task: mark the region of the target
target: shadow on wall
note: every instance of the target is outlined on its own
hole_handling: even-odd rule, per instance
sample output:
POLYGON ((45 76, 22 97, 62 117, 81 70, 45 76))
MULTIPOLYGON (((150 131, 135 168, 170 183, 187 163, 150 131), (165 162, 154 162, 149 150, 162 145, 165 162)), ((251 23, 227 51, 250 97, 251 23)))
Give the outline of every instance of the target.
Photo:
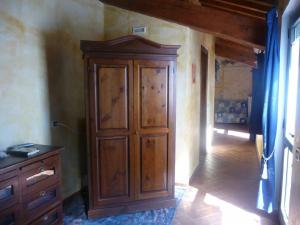
POLYGON ((1 70, 0 77, 0 149, 15 144, 29 142, 64 146, 66 150, 62 151, 62 176, 63 180, 62 195, 66 197, 80 190, 86 173, 86 156, 85 121, 83 62, 80 47, 80 40, 103 40, 104 6, 100 1, 90 0, 55 0, 23 1, 9 0, 0 2, 0 66, 1 70), (50 128, 50 120, 61 121, 69 127, 50 128))
POLYGON ((85 121, 84 91, 83 70, 83 63, 79 46, 79 40, 75 40, 62 31, 58 30, 52 33, 48 33, 44 35, 48 82, 50 121, 56 120, 64 123, 66 126, 53 127, 51 130, 51 144, 66 147, 62 153, 62 170, 63 188, 62 192, 64 197, 68 196, 73 193, 80 190, 82 186, 86 185, 85 177, 87 173, 86 168, 86 144, 85 121))

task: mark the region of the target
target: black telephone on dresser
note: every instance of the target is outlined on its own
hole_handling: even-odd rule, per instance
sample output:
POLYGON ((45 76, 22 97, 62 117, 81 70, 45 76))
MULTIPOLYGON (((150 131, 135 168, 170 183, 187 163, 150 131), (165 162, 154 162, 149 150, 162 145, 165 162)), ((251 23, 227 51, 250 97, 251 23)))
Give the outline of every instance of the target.
POLYGON ((6 152, 11 155, 22 157, 30 157, 30 156, 34 155, 40 151, 36 146, 35 144, 31 143, 25 143, 23 144, 15 145, 7 148, 6 152))
POLYGON ((7 148, 7 151, 20 149, 23 148, 27 148, 32 147, 36 144, 30 143, 23 143, 25 144, 20 144, 11 146, 7 148))

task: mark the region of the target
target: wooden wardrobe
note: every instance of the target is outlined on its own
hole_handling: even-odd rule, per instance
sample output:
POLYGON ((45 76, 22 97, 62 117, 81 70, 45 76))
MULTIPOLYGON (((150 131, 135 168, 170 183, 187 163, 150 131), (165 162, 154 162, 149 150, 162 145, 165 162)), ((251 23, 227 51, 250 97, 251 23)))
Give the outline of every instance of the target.
POLYGON ((174 188, 175 140, 175 71, 178 46, 161 45, 137 36, 132 35, 108 41, 81 41, 81 49, 84 55, 84 68, 86 99, 88 146, 89 204, 88 216, 92 217, 173 206, 175 205, 174 188))

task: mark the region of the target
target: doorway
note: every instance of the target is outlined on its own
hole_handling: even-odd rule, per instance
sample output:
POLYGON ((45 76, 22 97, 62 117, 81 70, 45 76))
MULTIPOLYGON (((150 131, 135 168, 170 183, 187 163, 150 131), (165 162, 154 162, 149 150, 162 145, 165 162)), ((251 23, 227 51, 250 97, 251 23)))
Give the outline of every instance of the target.
MULTIPOLYGON (((200 138, 201 143, 200 148, 200 156, 199 165, 189 182, 189 186, 179 206, 175 217, 174 224, 220 224, 224 225, 245 224, 253 225, 270 224, 278 224, 275 217, 271 215, 261 213, 256 208, 257 193, 260 175, 260 167, 257 157, 255 143, 248 140, 250 135, 246 126, 247 122, 248 108, 248 94, 247 92, 244 99, 233 99, 233 102, 236 107, 224 103, 222 108, 227 110, 229 105, 229 111, 223 113, 228 120, 222 120, 218 125, 213 131, 213 141, 211 145, 206 141, 207 126, 207 119, 210 115, 206 105, 211 104, 208 97, 210 92, 209 85, 211 73, 208 69, 208 54, 206 49, 202 47, 201 50, 200 69, 201 73, 200 82, 200 138), (210 148, 205 148, 207 144, 210 148), (234 111, 230 110, 232 107, 234 111)), ((236 76, 241 76, 241 81, 245 82, 248 84, 250 90, 252 86, 248 78, 252 77, 249 68, 249 74, 245 75, 241 74, 241 64, 230 66, 228 74, 235 72, 233 76, 230 74, 234 81, 240 81, 236 76)), ((231 87, 230 93, 236 93, 234 88, 231 87)), ((241 96, 239 91, 237 97, 241 96)))
POLYGON ((206 133, 207 129, 207 94, 208 66, 208 51, 205 47, 201 46, 201 73, 200 94, 200 155, 206 153, 206 149, 207 143, 206 141, 207 137, 206 133))

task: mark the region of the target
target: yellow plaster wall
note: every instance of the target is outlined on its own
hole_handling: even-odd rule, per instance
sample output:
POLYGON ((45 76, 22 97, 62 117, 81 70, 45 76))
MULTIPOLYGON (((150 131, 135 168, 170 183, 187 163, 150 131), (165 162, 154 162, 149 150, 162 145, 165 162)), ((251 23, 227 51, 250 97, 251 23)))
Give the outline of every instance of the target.
POLYGON ((0 0, 0 7, 0 132, 0 149, 4 149, 10 145, 28 142, 59 145, 65 146, 62 156, 63 188, 63 196, 68 196, 80 189, 84 172, 85 156, 85 140, 83 76, 83 65, 79 45, 80 39, 103 40, 103 4, 94 0, 0 0), (58 128, 50 129, 50 120, 60 120, 67 124, 71 129, 58 128))
POLYGON ((212 127, 213 111, 214 87, 214 40, 212 36, 203 34, 186 27, 151 17, 110 6, 105 5, 105 25, 104 27, 105 39, 111 39, 126 35, 131 34, 133 26, 147 26, 147 32, 143 37, 162 44, 168 44, 181 45, 177 62, 177 81, 176 89, 177 93, 176 100, 177 101, 176 116, 176 182, 187 184, 191 175, 198 164, 199 160, 199 127, 200 121, 199 119, 200 107, 200 47, 202 43, 209 51, 209 91, 208 96, 210 104, 208 108, 209 116, 208 126, 212 127), (192 66, 193 62, 196 66, 196 83, 192 84, 192 66))
POLYGON ((14 144, 29 142, 66 146, 62 156, 63 186, 63 196, 66 197, 79 190, 85 181, 86 170, 85 111, 83 85, 83 63, 79 46, 80 40, 98 40, 109 39, 129 34, 133 25, 146 25, 148 29, 146 38, 164 44, 180 44, 177 71, 177 102, 176 181, 180 183, 187 183, 199 160, 199 148, 200 72, 200 44, 204 45, 209 51, 209 91, 208 96, 210 104, 207 109, 209 114, 208 126, 213 126, 214 68, 214 41, 212 36, 203 34, 182 26, 108 6, 104 6, 100 1, 88 0, 1 0, 0 5, 0 145, 0 150, 14 144), (50 120, 58 120, 64 122, 69 128, 50 128, 50 120), (192 63, 196 64, 196 83, 192 84, 191 71, 192 63))
POLYGON ((216 99, 231 99, 235 100, 242 99, 247 99, 249 95, 252 95, 252 67, 244 64, 238 63, 234 63, 232 64, 230 63, 225 65, 221 65, 220 74, 220 79, 214 84, 216 85, 215 89, 215 93, 216 99))
POLYGON ((208 88, 207 86, 208 91, 207 96, 207 101, 208 105, 207 110, 207 149, 209 150, 211 147, 212 139, 213 135, 214 121, 214 109, 215 89, 215 61, 216 57, 215 52, 215 41, 213 37, 209 35, 204 35, 202 40, 203 46, 205 46, 208 51, 208 78, 207 82, 208 88))

